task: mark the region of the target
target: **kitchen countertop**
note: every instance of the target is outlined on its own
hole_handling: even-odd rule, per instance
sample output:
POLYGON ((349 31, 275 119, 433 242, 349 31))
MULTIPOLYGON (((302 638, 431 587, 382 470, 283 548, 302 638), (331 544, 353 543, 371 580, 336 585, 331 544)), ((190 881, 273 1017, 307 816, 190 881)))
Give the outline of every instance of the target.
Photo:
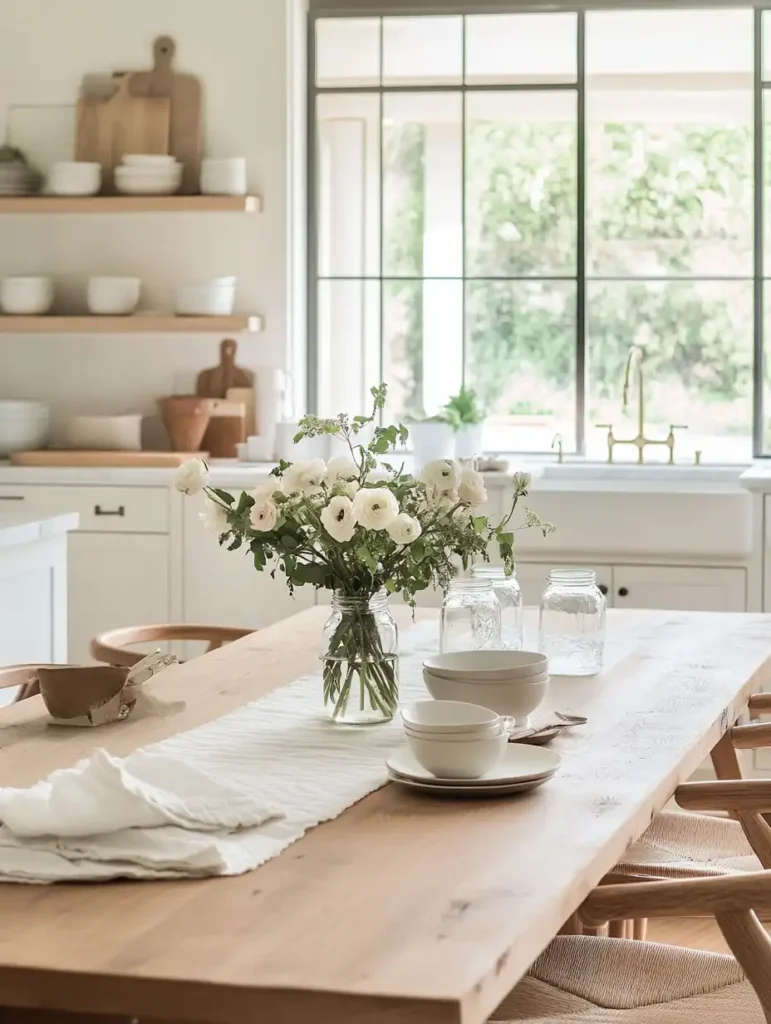
POLYGON ((42 517, 38 515, 18 513, 4 513, 0 514, 0 549, 13 547, 22 544, 36 541, 76 530, 79 523, 79 517, 77 513, 69 513, 42 517))
MULTIPOLYGON (((610 465, 573 459, 560 464, 555 461, 545 462, 527 458, 511 459, 507 473, 484 473, 488 488, 509 487, 514 471, 522 471, 532 474, 532 491, 627 493, 737 493, 745 489, 771 490, 771 466, 723 465, 674 465, 649 464, 642 466, 622 463, 610 465)), ((17 467, 0 461, 0 485, 81 485, 158 487, 171 485, 175 470, 170 468, 17 467)), ((267 477, 274 464, 244 463, 233 460, 212 460, 210 464, 211 480, 216 486, 249 488, 267 477)))

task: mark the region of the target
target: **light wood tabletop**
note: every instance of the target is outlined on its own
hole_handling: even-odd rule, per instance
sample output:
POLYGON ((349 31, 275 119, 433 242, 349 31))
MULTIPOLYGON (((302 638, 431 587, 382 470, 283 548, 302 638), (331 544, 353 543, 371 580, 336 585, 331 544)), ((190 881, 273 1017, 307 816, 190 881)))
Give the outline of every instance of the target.
MULTIPOLYGON (((0 887, 0 1000, 8 1006, 226 1024, 254 1021, 410 1024, 478 1024, 495 1008, 557 931, 742 711, 749 694, 771 682, 771 615, 611 611, 608 618, 608 668, 595 678, 552 680, 551 706, 588 715, 589 724, 555 741, 564 765, 547 786, 514 799, 457 802, 420 798, 389 784, 253 872, 239 877, 198 881, 0 887)), ((70 765, 97 744, 118 755, 213 719, 316 668, 324 610, 315 608, 157 677, 154 691, 164 698, 186 701, 186 710, 170 718, 130 720, 94 731, 48 727, 40 697, 0 710, 0 783, 30 785, 55 768, 70 765)))

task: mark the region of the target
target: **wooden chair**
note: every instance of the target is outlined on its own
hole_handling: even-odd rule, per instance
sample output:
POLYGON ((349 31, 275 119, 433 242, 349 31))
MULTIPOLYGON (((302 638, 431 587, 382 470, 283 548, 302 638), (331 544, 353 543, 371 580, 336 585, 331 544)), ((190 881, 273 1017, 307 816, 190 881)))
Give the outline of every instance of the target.
POLYGON ((160 624, 121 628, 102 633, 90 641, 90 653, 95 660, 110 665, 132 667, 146 655, 125 649, 133 644, 159 642, 190 641, 202 641, 207 643, 207 653, 250 634, 253 630, 229 627, 183 624, 160 624))
MULTIPOLYGON (((680 1024, 702 1024, 707 1021, 741 1024, 771 1024, 771 940, 755 914, 771 911, 771 870, 746 874, 601 886, 593 892, 576 915, 582 925, 595 928, 610 920, 650 917, 715 917, 735 958, 658 944, 567 934, 556 938, 490 1019, 494 1021, 526 1021, 530 1024, 599 1024, 664 1024, 675 1020, 680 1024)), ((761 814, 771 811, 771 782, 764 780, 684 784, 676 794, 679 804, 698 810, 721 810, 735 812, 760 861, 771 862, 771 830, 761 814)))

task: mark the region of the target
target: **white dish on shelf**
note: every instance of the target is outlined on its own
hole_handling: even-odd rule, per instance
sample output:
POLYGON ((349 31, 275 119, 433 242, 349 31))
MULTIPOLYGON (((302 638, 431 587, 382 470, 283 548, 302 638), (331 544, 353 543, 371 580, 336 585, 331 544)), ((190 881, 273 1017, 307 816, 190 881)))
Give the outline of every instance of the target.
POLYGON ((13 400, 0 400, 0 457, 6 457, 14 452, 37 449, 46 446, 49 432, 50 408, 44 403, 35 401, 13 400))
POLYGON ((150 167, 118 166, 114 171, 116 188, 119 193, 131 195, 170 195, 177 192, 181 183, 182 175, 182 165, 177 163, 172 167, 155 168, 150 167))
POLYGON ((200 180, 200 186, 202 194, 218 195, 245 195, 247 191, 247 168, 246 159, 242 157, 218 159, 207 158, 202 161, 200 180))
POLYGON ((53 280, 48 277, 7 277, 0 280, 0 307, 5 314, 12 315, 42 315, 48 312, 53 304, 54 296, 53 280))
POLYGON ((141 426, 143 418, 141 414, 126 414, 101 416, 81 415, 71 416, 64 424, 65 445, 73 449, 86 450, 141 451, 141 426))
POLYGON ((48 178, 48 190, 52 195, 61 196, 89 196, 96 195, 100 191, 102 178, 102 168, 100 164, 95 162, 73 161, 60 161, 53 164, 48 178))
POLYGON ((136 308, 139 302, 141 283, 138 278, 126 277, 90 277, 87 283, 87 305, 90 312, 95 315, 130 315, 136 308))
POLYGON ((169 171, 179 165, 175 157, 171 155, 149 154, 127 154, 122 157, 122 166, 134 168, 169 171))
POLYGON ((236 288, 234 278, 230 279, 216 279, 207 283, 181 285, 175 291, 175 311, 177 315, 196 316, 230 316, 234 310, 236 288))

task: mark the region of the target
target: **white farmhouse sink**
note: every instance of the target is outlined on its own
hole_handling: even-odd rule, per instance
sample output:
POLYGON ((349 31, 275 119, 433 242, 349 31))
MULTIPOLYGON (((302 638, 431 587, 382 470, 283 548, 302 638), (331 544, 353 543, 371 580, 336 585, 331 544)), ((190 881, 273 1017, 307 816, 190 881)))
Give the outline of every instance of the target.
POLYGON ((696 465, 633 464, 627 463, 611 464, 578 460, 561 463, 546 463, 539 468, 541 480, 597 482, 617 482, 697 484, 738 484, 739 478, 747 467, 739 465, 696 465))

